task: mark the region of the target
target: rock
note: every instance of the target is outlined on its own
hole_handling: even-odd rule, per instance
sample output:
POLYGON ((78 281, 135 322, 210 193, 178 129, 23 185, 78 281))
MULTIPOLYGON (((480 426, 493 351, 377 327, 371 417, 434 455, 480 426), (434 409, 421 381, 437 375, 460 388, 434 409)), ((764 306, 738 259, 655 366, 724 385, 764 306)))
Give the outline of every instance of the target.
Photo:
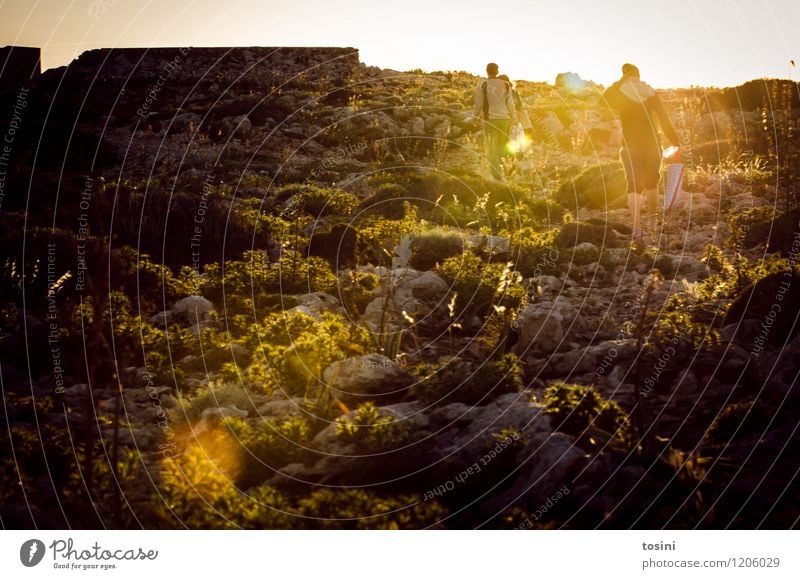
POLYGON ((406 125, 410 135, 419 136, 425 136, 425 122, 424 118, 420 117, 415 117, 406 125))
POLYGON ((555 86, 558 88, 567 90, 571 92, 582 92, 596 88, 597 86, 594 82, 585 80, 580 77, 579 74, 572 72, 558 73, 555 80, 555 86))
POLYGON ((568 249, 584 242, 588 242, 600 247, 616 247, 617 243, 616 235, 613 228, 582 222, 572 221, 574 222, 565 223, 561 228, 555 240, 556 247, 560 249, 568 249))
POLYGON ((80 383, 66 388, 64 392, 67 397, 75 397, 86 396, 89 392, 89 388, 88 384, 80 383))
POLYGON ((376 353, 353 357, 335 362, 326 368, 323 372, 323 380, 338 393, 338 397, 346 401, 361 402, 376 398, 384 400, 400 397, 405 394, 406 389, 413 381, 409 373, 398 362, 376 353))
POLYGON ((519 340, 517 346, 518 354, 522 356, 530 352, 548 354, 557 350, 564 340, 568 330, 581 331, 586 328, 582 320, 576 320, 577 311, 564 296, 556 296, 554 300, 541 302, 528 305, 519 316, 517 322, 518 326, 519 340))
POLYGON ((577 265, 585 265, 597 262, 600 256, 600 252, 596 245, 589 242, 583 242, 576 245, 573 250, 571 258, 571 262, 577 265))
POLYGON ((558 294, 562 291, 564 284, 560 278, 550 275, 541 275, 537 277, 538 283, 544 293, 554 293, 558 294))
POLYGON ((787 275, 783 272, 776 272, 763 278, 742 292, 731 305, 724 319, 724 326, 738 323, 742 320, 754 320, 757 324, 742 324, 736 334, 738 343, 752 344, 755 353, 760 353, 766 346, 780 347, 786 344, 798 334, 797 313, 800 308, 800 275, 787 275))
POLYGON ((749 193, 745 193, 743 194, 736 195, 731 198, 733 206, 734 213, 741 213, 752 208, 766 206, 770 204, 765 198, 757 197, 749 193))
POLYGON ((491 235, 474 235, 467 238, 467 243, 473 247, 480 247, 485 249, 491 256, 499 253, 508 253, 510 250, 510 239, 506 237, 491 235))
POLYGON ((179 315, 188 316, 189 320, 195 321, 198 319, 202 321, 207 319, 208 315, 215 311, 213 304, 207 299, 201 296, 196 295, 187 297, 177 301, 171 309, 173 315, 179 315))
POLYGON ((339 300, 335 297, 329 294, 322 292, 311 292, 313 293, 304 294, 297 296, 297 300, 300 302, 300 306, 305 307, 315 318, 324 312, 342 313, 343 309, 339 300))
POLYGON ((211 325, 211 314, 215 312, 215 308, 211 302, 202 296, 190 296, 177 301, 174 305, 168 317, 170 323, 179 323, 187 327, 191 333, 196 336, 200 334, 203 329, 211 325))
POLYGON ((558 489, 572 482, 572 476, 583 462, 584 454, 575 444, 572 438, 562 433, 541 434, 534 437, 518 454, 519 469, 510 487, 499 495, 495 495, 481 507, 486 513, 498 513, 512 506, 520 506, 532 512, 542 507, 558 489))
POLYGON ((258 415, 263 418, 267 419, 272 418, 284 418, 290 416, 302 416, 306 414, 302 411, 303 403, 303 399, 299 398, 294 398, 286 400, 275 400, 267 402, 258 407, 258 415))
POLYGON ((162 311, 150 317, 148 321, 151 325, 159 329, 166 329, 169 325, 173 323, 173 313, 170 311, 162 311))
POLYGON ((410 325, 403 313, 412 318, 415 324, 424 329, 439 330, 446 328, 449 322, 446 299, 449 291, 449 286, 443 279, 433 272, 420 272, 410 268, 399 268, 381 276, 381 282, 374 292, 378 297, 367 305, 362 320, 374 331, 380 331, 383 323, 383 331, 396 332, 410 325), (387 288, 391 283, 391 291, 387 293, 387 288), (389 293, 389 300, 384 296, 389 293))
POLYGON ((281 469, 280 474, 268 482, 279 485, 289 476, 320 484, 374 484, 419 471, 419 464, 430 465, 424 474, 426 478, 443 482, 483 457, 490 463, 498 459, 499 453, 509 453, 507 458, 513 458, 514 447, 506 446, 492 456, 488 454, 499 443, 493 435, 506 428, 514 429, 527 438, 548 435, 553 432, 549 418, 542 413, 542 406, 530 402, 527 396, 514 393, 501 396, 484 406, 474 407, 456 403, 437 408, 432 413, 425 413, 426 407, 419 402, 403 403, 379 407, 379 413, 414 422, 411 428, 421 436, 434 429, 437 436, 428 436, 425 441, 410 445, 408 449, 366 455, 352 444, 345 443, 336 434, 336 428, 333 423, 317 434, 311 442, 311 447, 323 457, 311 466, 296 463, 281 469))
POLYGON ((636 354, 636 342, 633 338, 622 340, 612 340, 578 349, 562 354, 555 354, 551 356, 545 374, 560 377, 593 373, 598 377, 611 373, 613 368, 621 363, 629 361, 636 354))

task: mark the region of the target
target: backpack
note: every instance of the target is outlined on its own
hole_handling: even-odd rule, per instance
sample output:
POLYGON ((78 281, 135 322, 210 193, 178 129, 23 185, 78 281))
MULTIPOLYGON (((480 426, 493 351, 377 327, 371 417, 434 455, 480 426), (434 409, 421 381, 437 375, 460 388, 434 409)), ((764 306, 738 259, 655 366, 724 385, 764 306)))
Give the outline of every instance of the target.
MULTIPOLYGON (((481 86, 483 95, 482 117, 487 121, 489 117, 488 86, 488 81, 484 80, 481 86)), ((508 91, 511 89, 509 83, 504 82, 505 88, 503 99, 505 101, 508 95, 508 91)), ((521 106, 521 99, 517 105, 518 110, 521 106)), ((520 97, 514 93, 517 98, 520 97)))

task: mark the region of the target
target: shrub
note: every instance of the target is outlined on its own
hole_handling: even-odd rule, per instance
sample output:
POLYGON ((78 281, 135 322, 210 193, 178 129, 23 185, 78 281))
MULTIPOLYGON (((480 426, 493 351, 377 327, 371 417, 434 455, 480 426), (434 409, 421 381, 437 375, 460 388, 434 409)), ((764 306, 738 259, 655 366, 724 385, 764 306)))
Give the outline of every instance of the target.
POLYGON ((251 395, 246 388, 240 384, 229 382, 213 381, 201 387, 193 395, 178 397, 178 405, 174 408, 169 410, 168 415, 174 423, 194 422, 200 419, 202 412, 208 408, 213 408, 235 406, 242 410, 248 410, 254 407, 251 395))
POLYGON ((511 269, 511 263, 488 263, 472 252, 468 251, 460 255, 448 258, 436 268, 436 272, 448 283, 457 295, 455 309, 456 316, 471 314, 482 316, 491 311, 493 305, 506 307, 512 309, 517 307, 525 294, 520 275, 511 269))
POLYGON ((516 269, 525 277, 537 277, 541 275, 557 275, 560 252, 554 245, 553 239, 559 230, 555 229, 543 232, 537 232, 530 228, 524 228, 516 234, 512 249, 516 269))
POLYGON ((203 280, 200 286, 202 295, 225 310, 227 316, 241 313, 253 316, 251 312, 274 307, 274 294, 300 294, 317 291, 329 293, 334 291, 338 282, 328 263, 319 257, 304 257, 293 254, 286 255, 274 264, 270 263, 264 251, 245 251, 241 260, 227 260, 222 268, 219 264, 210 264, 205 267, 203 280))
POLYGON ((616 402, 606 400, 593 388, 588 386, 561 384, 552 384, 545 392, 544 399, 544 413, 552 416, 556 429, 575 436, 580 437, 591 435, 594 430, 625 442, 629 440, 629 428, 630 424, 628 416, 616 402))
POLYGON ((324 311, 317 319, 301 312, 287 312, 268 315, 245 345, 253 350, 253 364, 243 373, 246 383, 260 386, 263 391, 271 392, 278 387, 286 395, 310 395, 314 389, 323 388, 321 377, 323 370, 335 361, 369 352, 372 345, 368 331, 349 322, 340 315, 324 311))
POLYGON ((577 176, 562 183, 555 195, 555 200, 562 206, 571 211, 575 212, 582 207, 594 209, 601 209, 620 206, 625 202, 627 190, 627 184, 622 164, 618 162, 613 162, 589 167, 577 176))
POLYGON ((177 526, 193 529, 284 529, 292 527, 292 518, 287 512, 291 508, 282 495, 269 486, 260 486, 247 493, 240 491, 232 482, 237 473, 236 462, 239 454, 234 442, 229 435, 220 431, 214 431, 189 446, 180 456, 167 458, 162 463, 160 492, 159 497, 177 520, 177 526))
POLYGON ((746 436, 763 435, 771 419, 774 415, 775 409, 763 402, 754 400, 726 405, 715 418, 708 431, 708 438, 716 443, 725 444, 746 436))
POLYGON ((476 368, 465 362, 455 359, 431 371, 423 370, 424 376, 414 387, 414 393, 426 403, 447 404, 458 402, 470 405, 480 404, 501 395, 519 391, 522 387, 522 371, 517 357, 512 354, 507 354, 498 360, 486 361, 476 368))
POLYGON ((335 490, 331 489, 323 489, 313 492, 309 497, 299 500, 298 510, 299 514, 309 518, 304 521, 305 528, 318 529, 418 529, 435 527, 446 515, 446 510, 434 501, 423 501, 417 496, 382 497, 360 489, 335 490))
POLYGON ((407 421, 403 421, 390 414, 383 413, 373 402, 367 402, 360 405, 352 414, 339 417, 336 421, 336 427, 337 437, 348 443, 354 443, 361 449, 372 452, 381 451, 393 446, 398 446, 408 441, 411 435, 411 424, 407 421))
POLYGON ((464 251, 464 241, 459 231, 443 228, 434 228, 411 236, 412 257, 409 264, 415 269, 425 271, 431 269, 448 258, 459 255, 464 251))
POLYGON ((243 469, 238 479, 243 486, 250 486, 272 473, 276 469, 293 462, 300 462, 305 455, 311 432, 308 422, 303 417, 289 416, 281 420, 264 420, 254 425, 244 419, 231 417, 226 418, 221 422, 241 445, 243 469))
POLYGON ((351 270, 344 276, 340 278, 339 297, 342 304, 349 316, 356 318, 375 297, 372 292, 379 286, 379 277, 375 274, 351 270))
POLYGON ((315 218, 331 215, 347 216, 359 205, 359 199, 351 193, 338 189, 330 189, 313 186, 305 186, 301 191, 291 198, 290 203, 292 207, 315 218))
POLYGON ((367 214, 379 215, 387 219, 402 219, 404 215, 404 203, 408 201, 408 190, 401 185, 394 183, 382 183, 377 188, 375 194, 363 201, 359 206, 360 210, 367 214))

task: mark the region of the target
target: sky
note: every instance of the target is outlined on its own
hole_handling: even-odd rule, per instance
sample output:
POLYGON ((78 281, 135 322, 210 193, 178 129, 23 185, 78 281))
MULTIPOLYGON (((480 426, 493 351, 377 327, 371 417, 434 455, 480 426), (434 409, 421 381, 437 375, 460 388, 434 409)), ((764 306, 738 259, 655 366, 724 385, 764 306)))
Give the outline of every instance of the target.
POLYGON ((362 63, 400 70, 463 70, 482 75, 486 63, 493 60, 513 79, 553 82, 557 73, 570 71, 605 85, 617 79, 622 62, 637 63, 644 79, 656 87, 733 86, 755 78, 772 77, 800 79, 790 60, 800 61, 800 0, 400 0, 43 0, 0 0, 0 43, 42 47, 44 69, 67 64, 85 50, 102 47, 259 46, 345 46, 359 49, 362 63))

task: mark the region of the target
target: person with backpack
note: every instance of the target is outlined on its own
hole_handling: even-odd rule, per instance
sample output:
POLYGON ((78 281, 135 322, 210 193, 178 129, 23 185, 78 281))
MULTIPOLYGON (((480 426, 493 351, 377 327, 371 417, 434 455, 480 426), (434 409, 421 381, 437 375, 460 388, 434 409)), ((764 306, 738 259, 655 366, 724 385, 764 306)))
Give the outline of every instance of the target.
POLYGON ((507 149, 510 128, 518 122, 516 108, 513 98, 511 84, 497 77, 499 69, 498 64, 490 63, 486 66, 487 78, 481 80, 477 85, 474 100, 473 119, 482 119, 487 142, 489 162, 492 175, 495 179, 501 179, 502 175, 501 163, 504 156, 508 153, 507 149))
POLYGON ((666 112, 662 102, 654 89, 640 79, 639 69, 633 64, 627 63, 622 66, 622 77, 608 88, 603 95, 606 102, 619 115, 623 134, 623 147, 620 152, 620 157, 624 167, 627 181, 628 204, 631 215, 634 241, 641 242, 643 235, 641 216, 642 194, 647 198, 647 213, 650 226, 657 212, 658 188, 661 177, 661 163, 662 159, 661 140, 658 130, 659 127, 673 146, 680 148, 680 140, 666 112))
POLYGON ((533 131, 532 124, 529 117, 524 108, 522 99, 515 87, 514 84, 507 75, 501 73, 498 78, 507 82, 511 89, 511 94, 518 120, 518 124, 522 126, 523 133, 528 140, 532 140, 533 136, 533 131))
MULTIPOLYGON (((516 160, 521 160, 524 155, 524 151, 528 143, 532 142, 533 134, 532 124, 529 117, 526 112, 521 98, 513 83, 507 75, 502 74, 497 77, 508 83, 511 88, 511 94, 518 120, 518 123, 512 125, 509 134, 509 153, 513 153, 516 160)), ((508 170, 507 174, 514 174, 517 169, 516 163, 513 161, 508 170)))

